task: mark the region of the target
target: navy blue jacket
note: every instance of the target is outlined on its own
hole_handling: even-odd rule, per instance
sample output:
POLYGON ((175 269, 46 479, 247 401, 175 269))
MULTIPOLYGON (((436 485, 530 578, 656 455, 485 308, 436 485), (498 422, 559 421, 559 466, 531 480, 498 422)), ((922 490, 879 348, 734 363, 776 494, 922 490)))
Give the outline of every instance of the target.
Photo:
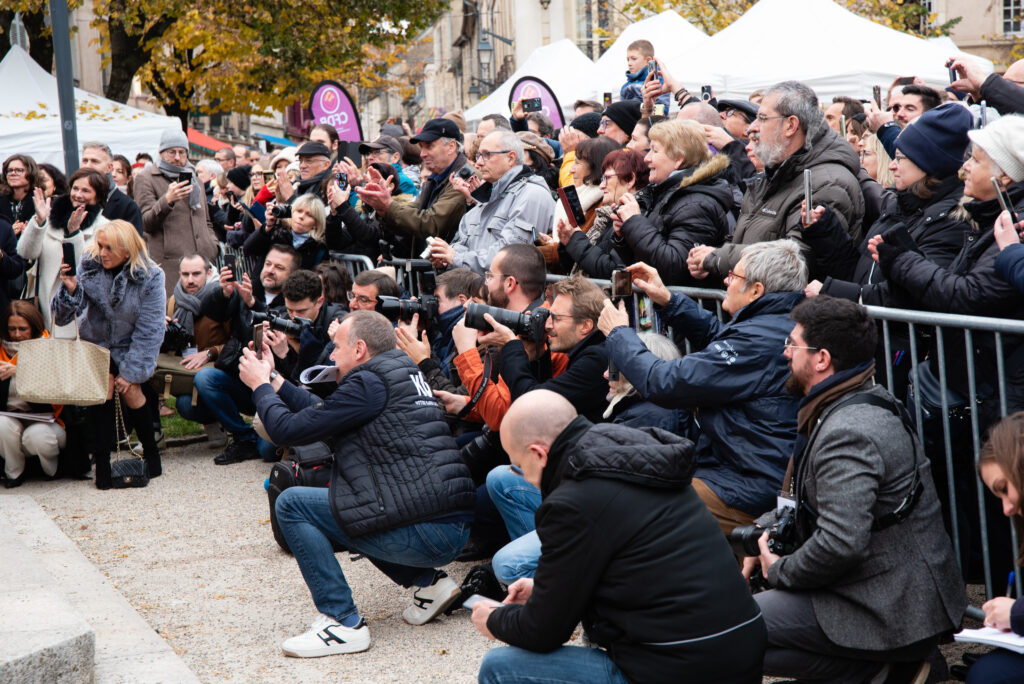
POLYGON ((1004 280, 1012 285, 1019 291, 1024 292, 1024 244, 1014 244, 1003 249, 997 257, 995 263, 996 274, 1004 280))
POLYGON ((756 516, 774 507, 796 436, 798 400, 788 394, 783 386, 790 373, 783 353, 784 341, 795 326, 788 314, 803 298, 803 293, 776 292, 767 294, 742 308, 727 325, 720 322, 714 313, 704 310, 696 301, 678 293, 659 311, 664 320, 689 339, 694 351, 680 359, 662 360, 652 353, 629 327, 619 326, 609 334, 606 344, 608 355, 643 397, 663 406, 691 408, 698 426, 696 478, 701 479, 728 506, 756 516))

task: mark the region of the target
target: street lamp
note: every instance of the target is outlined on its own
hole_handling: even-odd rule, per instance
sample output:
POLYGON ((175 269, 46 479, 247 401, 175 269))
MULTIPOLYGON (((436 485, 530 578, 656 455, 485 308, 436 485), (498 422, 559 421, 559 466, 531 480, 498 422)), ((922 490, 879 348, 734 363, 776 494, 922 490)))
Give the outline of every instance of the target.
POLYGON ((477 48, 481 74, 485 78, 489 78, 490 74, 490 65, 492 64, 494 48, 484 35, 480 35, 477 48))

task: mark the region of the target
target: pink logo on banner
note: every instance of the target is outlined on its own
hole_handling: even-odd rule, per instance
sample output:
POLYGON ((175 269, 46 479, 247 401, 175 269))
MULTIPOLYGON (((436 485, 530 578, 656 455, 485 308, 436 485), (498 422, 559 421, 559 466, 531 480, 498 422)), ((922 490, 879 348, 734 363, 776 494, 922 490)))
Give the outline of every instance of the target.
POLYGON ((330 124, 337 130, 340 140, 350 142, 357 142, 363 139, 360 121, 355 107, 351 98, 343 86, 334 81, 323 81, 316 86, 311 95, 309 107, 315 124, 330 124))
POLYGON ((510 111, 515 102, 524 98, 541 98, 542 113, 550 118, 556 129, 563 127, 565 122, 557 99, 551 90, 543 81, 538 78, 527 76, 519 79, 514 85, 510 94, 510 111))

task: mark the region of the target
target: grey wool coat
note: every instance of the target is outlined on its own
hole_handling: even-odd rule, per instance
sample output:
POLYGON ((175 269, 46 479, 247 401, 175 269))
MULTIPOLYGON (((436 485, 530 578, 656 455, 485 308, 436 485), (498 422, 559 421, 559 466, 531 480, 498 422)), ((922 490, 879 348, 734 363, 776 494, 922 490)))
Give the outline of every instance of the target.
POLYGON ((794 485, 798 500, 809 504, 818 514, 816 525, 795 552, 770 565, 767 580, 774 588, 810 592, 816 618, 827 637, 840 646, 870 650, 886 650, 908 645, 958 627, 966 605, 966 596, 950 540, 944 528, 928 460, 916 438, 905 430, 901 419, 884 408, 864 403, 841 405, 853 392, 869 392, 893 401, 886 390, 870 381, 825 405, 811 433, 808 450, 794 469, 794 485), (914 450, 924 492, 906 520, 879 531, 871 530, 874 520, 894 510, 910 490, 914 450))

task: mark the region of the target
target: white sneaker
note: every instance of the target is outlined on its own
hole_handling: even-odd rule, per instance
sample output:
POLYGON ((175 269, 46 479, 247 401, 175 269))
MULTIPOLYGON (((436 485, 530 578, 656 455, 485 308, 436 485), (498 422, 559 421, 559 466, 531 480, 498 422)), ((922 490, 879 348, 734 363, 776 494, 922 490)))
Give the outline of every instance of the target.
POLYGON ((403 613, 403 618, 411 625, 422 625, 428 623, 436 617, 461 595, 461 588, 442 571, 438 571, 435 575, 433 583, 428 586, 415 589, 413 593, 414 604, 406 609, 403 613))
POLYGON ((294 657, 307 658, 339 654, 362 652, 369 648, 371 642, 368 628, 362 619, 355 628, 344 627, 335 619, 320 613, 307 633, 288 639, 282 643, 282 650, 285 655, 294 657))

